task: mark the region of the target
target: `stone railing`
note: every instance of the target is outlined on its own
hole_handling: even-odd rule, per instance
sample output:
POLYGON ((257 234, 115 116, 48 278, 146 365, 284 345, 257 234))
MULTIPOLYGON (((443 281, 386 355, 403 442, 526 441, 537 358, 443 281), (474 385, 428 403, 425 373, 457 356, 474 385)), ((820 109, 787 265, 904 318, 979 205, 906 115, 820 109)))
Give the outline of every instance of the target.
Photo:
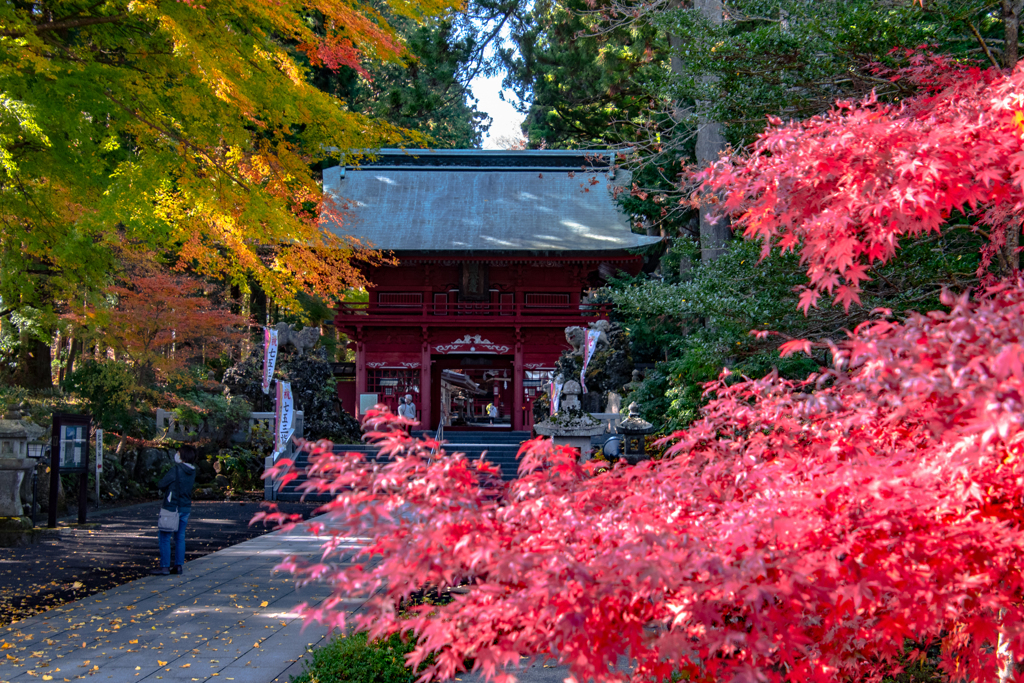
MULTIPOLYGON (((190 441, 205 438, 218 439, 223 437, 224 433, 222 429, 211 429, 205 421, 198 424, 187 423, 178 419, 173 412, 156 408, 156 420, 157 438, 165 438, 183 441, 190 441)), ((233 435, 232 440, 236 440, 233 435)))
MULTIPOLYGON (((223 430, 211 430, 205 422, 196 425, 182 422, 177 418, 173 412, 157 408, 156 416, 157 437, 186 441, 201 438, 219 439, 224 436, 223 430)), ((231 437, 231 441, 235 443, 245 443, 249 441, 250 436, 253 425, 259 424, 271 433, 276 423, 276 417, 274 412, 255 412, 250 414, 248 419, 231 437)), ((295 435, 301 437, 303 433, 303 411, 295 411, 295 435)))
MULTIPOLYGON (((270 433, 274 433, 276 422, 276 414, 273 412, 252 412, 247 422, 236 434, 236 436, 242 435, 242 441, 247 441, 254 425, 258 424, 270 433)), ((296 411, 294 414, 294 435, 301 438, 304 434, 304 415, 302 411, 296 411)))
POLYGON ((622 413, 588 413, 595 419, 604 423, 606 428, 605 433, 617 433, 619 424, 624 416, 622 413))
MULTIPOLYGON (((281 448, 265 458, 265 470, 273 466, 281 458, 286 458, 294 461, 297 451, 294 441, 295 438, 302 438, 304 434, 304 415, 302 411, 295 411, 294 416, 294 428, 289 437, 283 444, 281 448)), ((255 424, 259 424, 273 434, 276 427, 276 414, 272 412, 257 412, 251 414, 247 426, 241 430, 247 437, 255 424)), ((280 477, 273 479, 264 479, 264 488, 265 500, 276 500, 276 494, 280 487, 280 477)))

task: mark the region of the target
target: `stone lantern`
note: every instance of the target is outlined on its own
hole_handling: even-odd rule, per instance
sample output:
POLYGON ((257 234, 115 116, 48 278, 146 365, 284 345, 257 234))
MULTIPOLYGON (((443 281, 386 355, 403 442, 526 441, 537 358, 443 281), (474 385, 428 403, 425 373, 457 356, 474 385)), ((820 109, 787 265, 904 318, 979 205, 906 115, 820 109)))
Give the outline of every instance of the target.
POLYGON ((9 409, 0 421, 0 532, 18 532, 32 528, 32 521, 24 517, 20 491, 22 481, 26 473, 35 467, 36 459, 29 457, 29 444, 38 440, 45 430, 28 420, 22 420, 20 412, 9 409))
POLYGON ((622 454, 629 464, 633 465, 648 458, 645 447, 646 441, 645 437, 654 431, 653 425, 640 417, 638 404, 634 402, 629 405, 629 416, 620 422, 618 429, 622 436, 624 443, 622 454))

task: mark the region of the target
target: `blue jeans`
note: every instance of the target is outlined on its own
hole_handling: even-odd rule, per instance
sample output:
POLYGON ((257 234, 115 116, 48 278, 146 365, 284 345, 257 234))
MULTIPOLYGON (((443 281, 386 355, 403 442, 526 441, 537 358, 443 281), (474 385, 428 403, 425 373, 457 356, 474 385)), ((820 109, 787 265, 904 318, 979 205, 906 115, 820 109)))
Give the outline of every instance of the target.
POLYGON ((175 560, 174 565, 179 566, 184 564, 185 554, 185 533, 190 513, 190 511, 179 512, 179 524, 176 532, 169 532, 159 531, 158 534, 160 557, 160 567, 171 567, 170 556, 171 537, 173 533, 175 542, 175 560))

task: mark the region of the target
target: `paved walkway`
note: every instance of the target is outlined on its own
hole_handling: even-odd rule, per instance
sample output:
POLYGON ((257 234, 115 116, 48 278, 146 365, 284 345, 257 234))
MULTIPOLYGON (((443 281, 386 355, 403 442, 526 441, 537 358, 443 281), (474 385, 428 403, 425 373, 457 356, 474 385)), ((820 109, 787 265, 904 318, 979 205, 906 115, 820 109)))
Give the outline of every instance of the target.
MULTIPOLYGON (((256 683, 286 682, 301 671, 300 658, 324 637, 324 629, 312 626, 305 629, 292 610, 299 602, 320 602, 328 593, 322 585, 299 591, 290 576, 271 572, 285 554, 315 554, 320 540, 305 534, 273 532, 188 563, 183 576, 156 576, 144 578, 16 623, 0 631, 0 682, 82 679, 126 681, 232 681, 256 683)), ((351 609, 359 609, 360 602, 353 602, 351 609)))
MULTIPOLYGON (((73 600, 85 599, 91 595, 148 575, 149 570, 158 563, 156 520, 159 508, 159 500, 118 508, 90 509, 87 526, 77 526, 72 518, 61 521, 59 528, 45 531, 34 544, 0 549, 0 627, 45 611, 73 600)), ((263 535, 267 530, 260 525, 248 525, 253 515, 261 509, 259 502, 195 501, 189 523, 186 562, 192 562, 206 555, 263 535)), ((286 503, 280 505, 281 511, 300 514, 307 519, 318 505, 314 504, 286 503)))
MULTIPOLYGON (((318 603, 330 593, 322 584, 298 590, 290 575, 272 572, 284 555, 316 556, 321 542, 300 527, 289 533, 272 532, 187 563, 183 576, 151 576, 64 605, 0 629, 0 683, 88 680, 123 682, 235 681, 239 683, 285 683, 302 672, 303 655, 325 637, 325 629, 315 624, 305 628, 293 609, 302 602, 318 603)), ((515 671, 523 683, 561 683, 569 673, 565 668, 537 664, 527 670, 515 671)), ((353 611, 360 609, 364 601, 356 599, 344 607, 353 611)), ((457 679, 467 683, 483 680, 476 676, 464 674, 457 679)))

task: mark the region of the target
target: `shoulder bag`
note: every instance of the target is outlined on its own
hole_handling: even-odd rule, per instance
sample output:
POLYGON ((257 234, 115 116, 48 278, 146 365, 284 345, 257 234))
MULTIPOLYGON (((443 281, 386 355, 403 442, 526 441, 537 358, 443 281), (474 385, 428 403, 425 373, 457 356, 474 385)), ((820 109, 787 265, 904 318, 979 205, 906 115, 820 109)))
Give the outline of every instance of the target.
MULTIPOLYGON (((172 511, 161 506, 158 519, 158 531, 165 532, 174 532, 178 530, 180 520, 177 505, 172 511)), ((178 465, 175 463, 175 485, 173 490, 169 490, 167 502, 170 502, 178 487, 178 465)))

